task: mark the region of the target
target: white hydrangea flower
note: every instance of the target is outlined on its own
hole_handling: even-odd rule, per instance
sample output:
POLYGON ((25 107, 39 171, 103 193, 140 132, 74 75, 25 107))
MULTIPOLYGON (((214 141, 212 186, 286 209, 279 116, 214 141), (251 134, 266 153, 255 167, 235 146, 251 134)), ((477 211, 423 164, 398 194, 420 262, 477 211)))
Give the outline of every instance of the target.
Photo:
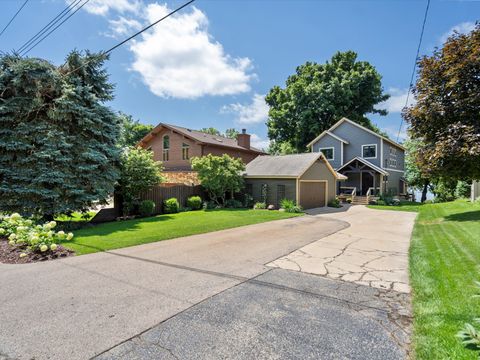
POLYGON ((63 238, 65 237, 65 232, 61 230, 62 231, 58 231, 57 234, 58 237, 63 238))
POLYGON ((47 224, 50 229, 56 228, 54 227, 58 224, 54 221, 51 221, 47 224))
POLYGON ((15 240, 17 237, 18 236, 14 233, 13 233, 7 238, 10 240, 15 240))
POLYGON ((5 234, 6 230, 4 228, 0 228, 0 235, 1 235, 5 234))
POLYGON ((18 220, 22 218, 20 214, 18 213, 15 213, 11 214, 10 218, 13 220, 18 220))
POLYGON ((22 253, 18 256, 21 258, 25 257, 28 255, 26 253, 22 253))
POLYGON ((74 236, 74 234, 70 232, 70 233, 67 234, 66 240, 71 240, 74 236))
POLYGON ((51 250, 54 251, 57 249, 57 245, 55 244, 51 244, 50 247, 51 250))
POLYGON ((47 245, 43 245, 40 247, 40 251, 43 252, 47 251, 48 250, 48 246, 47 245))

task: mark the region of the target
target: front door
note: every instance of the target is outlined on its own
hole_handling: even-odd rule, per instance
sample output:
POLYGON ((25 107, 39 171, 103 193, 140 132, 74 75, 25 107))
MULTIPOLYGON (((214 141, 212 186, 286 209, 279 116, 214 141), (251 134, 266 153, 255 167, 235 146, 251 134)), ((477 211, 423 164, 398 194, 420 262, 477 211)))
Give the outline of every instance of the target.
POLYGON ((361 186, 362 192, 361 190, 362 195, 366 195, 370 187, 373 187, 373 175, 369 173, 365 172, 363 172, 361 173, 362 177, 362 182, 361 186))

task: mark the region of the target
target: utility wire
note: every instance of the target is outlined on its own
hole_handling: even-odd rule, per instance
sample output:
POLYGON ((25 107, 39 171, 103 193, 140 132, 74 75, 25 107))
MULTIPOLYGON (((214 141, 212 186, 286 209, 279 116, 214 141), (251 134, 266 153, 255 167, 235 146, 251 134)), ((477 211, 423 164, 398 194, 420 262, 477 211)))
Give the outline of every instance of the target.
POLYGON ((105 57, 114 50, 131 40, 142 33, 148 30, 162 21, 166 19, 184 8, 188 6, 196 0, 190 0, 181 6, 177 8, 163 17, 154 22, 125 39, 107 50, 102 52, 95 57, 90 59, 80 66, 72 70, 71 70, 64 74, 65 76, 76 71, 86 65, 92 61, 96 58, 100 59, 105 57))
POLYGON ((67 14, 82 0, 74 0, 68 5, 48 23, 26 42, 20 47, 15 51, 19 53, 20 53, 33 43, 35 41, 52 27, 56 25, 57 22, 61 21, 62 18, 67 14))
MULTIPOLYGON (((404 110, 408 105, 408 103, 412 87, 413 87, 413 83, 416 70, 417 63, 419 58, 419 54, 423 38, 425 26, 427 18, 430 5, 430 0, 427 0, 427 5, 425 10, 423 22, 422 26, 418 45, 416 53, 416 55, 412 72, 409 86, 408 90, 405 104, 403 108, 404 110)), ((399 139, 403 123, 403 118, 402 116, 397 136, 397 141, 398 143, 399 139)))
POLYGON ((86 0, 86 1, 82 3, 79 7, 67 17, 56 26, 27 49, 22 52, 20 56, 24 56, 34 48, 40 43, 57 29, 64 23, 79 11, 83 6, 87 4, 90 0, 86 0))
POLYGON ((21 6, 10 20, 2 30, 0 33, 0 37, 1 36, 13 21, 24 7, 27 3, 30 0, 25 0, 25 1, 21 6))

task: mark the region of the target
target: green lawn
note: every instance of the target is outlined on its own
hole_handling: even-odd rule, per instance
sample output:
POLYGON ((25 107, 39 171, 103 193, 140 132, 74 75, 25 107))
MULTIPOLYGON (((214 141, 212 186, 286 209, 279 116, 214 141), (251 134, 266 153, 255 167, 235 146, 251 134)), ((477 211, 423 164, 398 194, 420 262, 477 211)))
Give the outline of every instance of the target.
MULTIPOLYGON (((416 206, 419 212, 413 232, 410 250, 410 276, 413 294, 414 332, 413 344, 416 359, 478 359, 478 353, 464 347, 455 336, 465 322, 472 322, 473 317, 480 317, 480 298, 471 298, 476 292, 473 280, 480 280, 480 203, 472 204, 463 199, 454 202, 416 206)), ((406 210, 406 206, 386 208, 393 210, 406 210)))
POLYGON ((192 211, 175 214, 161 215, 154 217, 116 222, 111 222, 74 231, 75 236, 73 240, 62 244, 79 254, 85 254, 137 245, 185 236, 204 233, 241 226, 288 218, 301 215, 276 211, 237 209, 221 209, 223 210, 192 211))
POLYGON ((405 201, 403 201, 398 205, 393 206, 389 205, 367 205, 367 207, 373 209, 387 210, 408 211, 413 212, 417 212, 419 211, 421 206, 424 206, 424 204, 420 203, 405 201))

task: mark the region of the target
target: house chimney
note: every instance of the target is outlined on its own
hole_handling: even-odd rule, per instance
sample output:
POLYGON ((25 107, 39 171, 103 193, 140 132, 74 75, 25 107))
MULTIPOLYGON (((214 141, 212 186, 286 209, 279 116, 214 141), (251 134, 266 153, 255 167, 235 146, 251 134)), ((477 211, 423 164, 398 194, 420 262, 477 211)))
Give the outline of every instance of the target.
POLYGON ((242 129, 242 131, 241 133, 237 135, 237 141, 238 145, 247 149, 250 149, 250 134, 248 134, 246 133, 246 129, 242 129))

